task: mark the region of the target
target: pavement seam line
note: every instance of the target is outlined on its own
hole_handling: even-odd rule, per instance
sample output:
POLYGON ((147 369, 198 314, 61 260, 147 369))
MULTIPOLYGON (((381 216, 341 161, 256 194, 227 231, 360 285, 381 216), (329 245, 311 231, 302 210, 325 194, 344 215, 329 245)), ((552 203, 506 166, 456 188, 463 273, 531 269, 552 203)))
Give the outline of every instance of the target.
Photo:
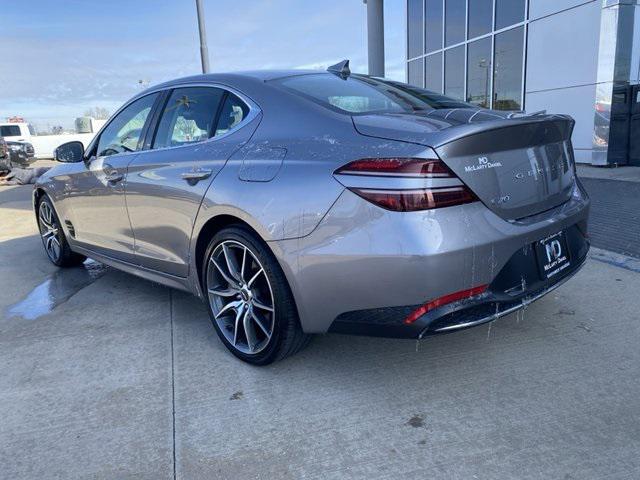
POLYGON ((175 408, 175 371, 174 367, 175 363, 174 348, 174 326, 173 303, 172 289, 169 289, 170 319, 170 329, 171 351, 171 379, 172 401, 172 452, 173 474, 173 479, 177 479, 176 464, 176 431, 175 408))

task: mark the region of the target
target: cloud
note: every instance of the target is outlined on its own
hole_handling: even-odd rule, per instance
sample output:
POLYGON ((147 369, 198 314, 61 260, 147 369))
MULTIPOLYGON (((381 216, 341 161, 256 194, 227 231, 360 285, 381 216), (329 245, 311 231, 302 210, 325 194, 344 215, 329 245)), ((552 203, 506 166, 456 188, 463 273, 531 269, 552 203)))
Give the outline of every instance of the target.
MULTIPOLYGON (((37 123, 55 123, 69 127, 88 107, 103 106, 112 111, 140 90, 139 79, 152 84, 200 72, 199 44, 194 3, 173 0, 89 2, 64 3, 36 0, 27 4, 15 2, 3 6, 4 25, 9 25, 0 44, 0 57, 11 69, 0 72, 0 117, 22 115, 37 123)), ((244 1, 219 0, 205 2, 208 43, 212 71, 227 71, 269 68, 323 68, 349 57, 353 71, 366 72, 366 7, 358 0, 325 0, 318 2, 291 0, 264 0, 244 1)), ((394 26, 403 27, 404 13, 401 9, 385 7, 387 18, 387 63, 390 76, 404 80, 404 33, 398 34, 394 26)))

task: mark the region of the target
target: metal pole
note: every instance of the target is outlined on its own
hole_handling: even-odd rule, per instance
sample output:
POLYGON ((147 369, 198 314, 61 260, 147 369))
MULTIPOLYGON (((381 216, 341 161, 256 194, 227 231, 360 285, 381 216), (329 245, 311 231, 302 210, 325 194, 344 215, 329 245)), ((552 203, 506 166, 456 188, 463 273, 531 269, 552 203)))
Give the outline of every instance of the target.
POLYGON ((367 7, 367 25, 368 47, 368 69, 369 75, 375 76, 384 77, 385 73, 384 38, 384 25, 383 0, 365 0, 367 7))
POLYGON ((209 73, 209 57, 206 36, 206 29, 205 24, 202 4, 202 0, 196 0, 197 14, 199 31, 200 45, 200 49, 202 69, 202 73, 209 73))

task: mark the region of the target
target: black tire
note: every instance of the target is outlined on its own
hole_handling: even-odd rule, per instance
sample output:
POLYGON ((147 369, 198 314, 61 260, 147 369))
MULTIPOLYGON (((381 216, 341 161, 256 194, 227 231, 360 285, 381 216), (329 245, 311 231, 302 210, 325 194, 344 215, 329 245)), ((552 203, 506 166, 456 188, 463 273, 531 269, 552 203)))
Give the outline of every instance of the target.
MULTIPOLYGON (((202 282, 211 320, 219 337, 230 352, 243 361, 255 365, 267 365, 296 353, 309 343, 311 336, 302 331, 294 299, 284 274, 273 254, 259 237, 247 228, 240 226, 233 226, 224 229, 217 233, 211 240, 204 256, 202 270, 202 282), (259 262, 270 285, 274 312, 270 314, 270 318, 272 330, 270 337, 258 353, 248 353, 239 349, 230 341, 222 330, 221 321, 216 320, 214 310, 217 297, 208 293, 210 288, 216 288, 215 285, 209 285, 209 267, 215 272, 219 271, 211 259, 214 252, 219 252, 221 247, 232 243, 241 245, 248 249, 259 262)), ((227 301, 235 299, 237 303, 242 301, 240 293, 227 301)), ((245 333, 247 344, 249 336, 245 333)), ((237 313, 237 309, 231 312, 237 313)))
POLYGON ((71 267, 81 265, 86 259, 86 257, 72 251, 67 241, 61 222, 49 197, 45 194, 38 200, 36 217, 45 252, 50 261, 59 267, 71 267), (47 207, 51 213, 51 226, 55 228, 55 233, 46 234, 50 230, 43 219, 41 210, 47 207), (53 241, 57 241, 59 245, 59 249, 51 248, 47 248, 53 241), (59 250, 59 255, 53 253, 59 250), (53 237, 53 240, 49 237, 53 237))

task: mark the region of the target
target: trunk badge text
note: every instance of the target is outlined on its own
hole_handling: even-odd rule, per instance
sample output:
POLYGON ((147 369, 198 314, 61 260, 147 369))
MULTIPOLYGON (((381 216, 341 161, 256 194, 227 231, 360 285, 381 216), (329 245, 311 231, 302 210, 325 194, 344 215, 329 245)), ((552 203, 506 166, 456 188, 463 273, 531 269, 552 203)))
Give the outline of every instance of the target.
POLYGON ((481 170, 490 169, 499 167, 503 167, 502 166, 501 162, 490 162, 488 157, 485 156, 477 158, 478 162, 477 164, 465 166, 465 172, 473 172, 481 170))

